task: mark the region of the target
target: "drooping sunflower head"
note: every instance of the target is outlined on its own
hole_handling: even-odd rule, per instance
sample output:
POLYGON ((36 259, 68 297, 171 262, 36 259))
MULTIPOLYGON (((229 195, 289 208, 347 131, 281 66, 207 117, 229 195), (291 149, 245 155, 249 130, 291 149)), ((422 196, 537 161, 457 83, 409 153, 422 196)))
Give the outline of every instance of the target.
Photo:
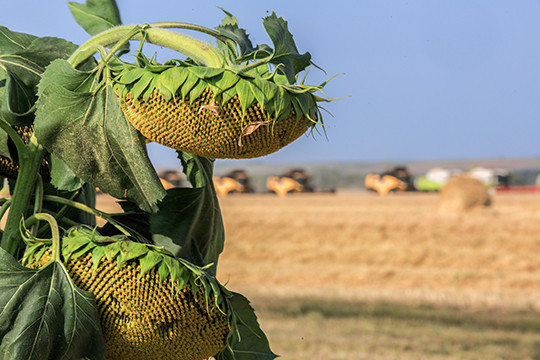
MULTIPOLYGON (((133 359, 145 360, 161 359, 204 360, 226 348, 235 325, 228 298, 231 294, 203 269, 171 256, 158 248, 125 240, 100 237, 85 229, 73 229, 63 240, 63 254, 66 269, 74 283, 80 288, 94 294, 104 337, 108 360, 133 359)), ((50 247, 44 243, 29 248, 24 261, 31 266, 38 267, 50 260, 50 247)))
POLYGON ((315 96, 300 87, 276 84, 270 74, 268 79, 243 76, 226 69, 212 69, 200 67, 190 67, 172 66, 159 72, 134 68, 125 70, 117 77, 116 92, 120 100, 120 105, 127 118, 138 131, 148 139, 171 148, 210 158, 252 158, 268 155, 291 143, 316 125, 320 116, 315 96))
POLYGON ((107 69, 95 73, 99 76, 106 73, 105 80, 96 79, 95 83, 113 86, 124 114, 134 127, 147 139, 177 150, 211 158, 252 158, 271 154, 292 142, 323 121, 318 103, 332 101, 315 95, 327 82, 317 86, 305 85, 305 78, 299 81, 299 74, 312 64, 309 52, 299 53, 286 21, 273 14, 263 19, 263 24, 274 45, 274 49, 265 44, 253 46, 245 30, 238 27, 238 20, 225 10, 226 18, 215 30, 184 23, 154 23, 142 25, 116 27, 94 37, 81 46, 68 61, 75 67, 105 46, 111 46, 111 52, 103 53, 97 69, 107 69), (184 59, 172 59, 159 64, 153 56, 150 60, 141 52, 144 42, 167 47, 188 57, 184 59), (126 63, 116 55, 129 39, 140 41, 140 49, 134 53, 135 63, 126 63), (217 46, 167 29, 173 27, 198 31, 212 36, 217 42, 217 46))

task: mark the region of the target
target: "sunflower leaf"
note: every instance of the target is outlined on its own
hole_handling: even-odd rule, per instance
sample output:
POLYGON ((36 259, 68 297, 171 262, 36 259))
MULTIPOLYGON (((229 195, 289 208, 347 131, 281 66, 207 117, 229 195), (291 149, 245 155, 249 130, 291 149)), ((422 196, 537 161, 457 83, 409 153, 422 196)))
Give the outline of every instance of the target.
POLYGON ((255 50, 253 46, 245 29, 239 28, 238 24, 238 20, 230 13, 224 9, 220 8, 226 15, 221 24, 215 28, 217 31, 228 38, 232 39, 238 46, 240 51, 238 56, 242 56, 251 53, 255 50))
POLYGON ((0 26, 0 54, 11 54, 26 49, 37 37, 33 35, 11 31, 7 27, 0 26))
POLYGON ((94 297, 91 293, 78 289, 71 280, 64 266, 58 262, 52 262, 38 271, 27 268, 17 263, 15 259, 4 250, 0 249, 0 355, 1 359, 26 359, 30 360, 51 359, 74 359, 87 358, 100 359, 105 356, 104 341, 94 297))
POLYGON ((85 4, 73 2, 68 2, 68 5, 76 22, 91 35, 95 35, 110 28, 121 24, 120 14, 117 6, 114 0, 87 0, 85 4))
POLYGON ((90 183, 116 198, 128 199, 138 204, 141 209, 151 212, 157 209, 155 205, 166 194, 146 152, 144 141, 122 113, 117 99, 110 86, 96 93, 88 91, 86 85, 95 73, 79 71, 73 68, 67 61, 57 60, 48 67, 40 84, 38 106, 36 113, 35 132, 39 142, 50 152, 62 160, 83 181, 90 183))
POLYGON ((10 124, 20 126, 28 126, 32 124, 33 118, 33 106, 37 97, 33 90, 27 86, 15 73, 8 72, 5 88, 5 94, 1 106, 2 117, 7 120, 10 124))
POLYGON ((179 87, 183 84, 186 79, 188 75, 187 69, 180 67, 173 67, 162 72, 159 76, 160 83, 168 90, 173 94, 173 97, 177 92, 179 87))
POLYGON ((270 61, 271 64, 277 65, 282 64, 283 66, 280 70, 286 75, 290 84, 294 84, 296 81, 296 75, 311 64, 311 55, 307 52, 303 54, 299 53, 292 35, 288 29, 287 21, 280 17, 278 18, 274 12, 271 15, 263 19, 263 24, 274 45, 274 52, 270 61))
POLYGON ((78 47, 65 40, 52 37, 44 37, 40 38, 30 35, 11 31, 4 27, 0 27, 0 117, 12 125, 23 126, 31 126, 34 116, 34 104, 36 100, 36 86, 39 82, 46 66, 52 61, 58 58, 66 58, 78 47))
POLYGON ((193 188, 174 188, 167 191, 167 195, 159 205, 159 211, 150 217, 150 229, 153 235, 156 245, 165 246, 176 256, 185 259, 198 266, 204 266, 208 264, 213 264, 211 268, 215 274, 219 255, 223 251, 224 239, 224 229, 218 201, 212 181, 213 161, 208 159, 191 155, 187 153, 179 152, 184 171, 193 188))
POLYGON ((238 331, 233 332, 233 337, 232 354, 230 349, 225 349, 214 357, 217 360, 271 360, 277 357, 270 349, 267 337, 260 328, 254 311, 250 304, 249 300, 237 293, 233 293, 231 300, 232 309, 238 320, 238 331))

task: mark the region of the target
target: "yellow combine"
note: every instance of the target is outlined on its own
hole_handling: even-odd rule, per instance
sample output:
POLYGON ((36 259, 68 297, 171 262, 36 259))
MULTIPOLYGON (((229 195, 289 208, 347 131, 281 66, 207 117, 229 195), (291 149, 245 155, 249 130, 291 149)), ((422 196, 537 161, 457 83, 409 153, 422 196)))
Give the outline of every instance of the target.
POLYGON ((221 177, 217 176, 213 177, 214 186, 218 195, 221 196, 226 196, 232 193, 249 193, 253 192, 253 188, 251 184, 250 176, 246 171, 242 170, 234 170, 229 172, 225 175, 221 177))
POLYGON ((381 176, 378 174, 368 174, 365 179, 365 188, 376 191, 379 195, 386 196, 389 192, 399 190, 406 190, 406 184, 402 181, 395 177, 391 175, 385 175, 381 176))
POLYGON ((412 177, 407 168, 401 166, 397 166, 388 170, 382 174, 370 174, 366 175, 364 183, 366 189, 377 192, 379 195, 384 196, 391 192, 400 191, 409 191, 414 190, 413 181, 412 177))
POLYGON ((307 171, 300 169, 289 169, 281 176, 269 176, 266 183, 267 189, 271 192, 276 194, 281 197, 291 193, 314 192, 313 188, 310 183, 309 178, 307 171))

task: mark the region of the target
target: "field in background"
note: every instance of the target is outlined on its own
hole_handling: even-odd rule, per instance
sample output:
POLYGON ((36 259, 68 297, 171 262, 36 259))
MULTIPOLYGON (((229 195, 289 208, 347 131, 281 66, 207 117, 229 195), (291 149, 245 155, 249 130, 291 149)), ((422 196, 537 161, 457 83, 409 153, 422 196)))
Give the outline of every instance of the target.
POLYGON ((228 282, 228 287, 251 298, 274 350, 287 359, 540 359, 540 194, 496 194, 492 208, 451 217, 440 216, 436 211, 437 194, 405 193, 382 197, 367 192, 339 192, 334 195, 301 194, 280 198, 270 195, 233 195, 221 199, 227 239, 218 269, 220 279, 228 282))
MULTIPOLYGON (((218 267, 219 279, 230 289, 246 295, 252 302, 273 349, 283 360, 394 359, 540 359, 540 194, 496 194, 492 208, 451 217, 440 216, 436 211, 437 194, 404 193, 382 197, 368 192, 339 192, 335 194, 299 194, 281 198, 268 194, 231 195, 220 199, 226 230, 226 244, 218 267)), ((99 207, 111 209, 109 201, 99 201, 99 207)))

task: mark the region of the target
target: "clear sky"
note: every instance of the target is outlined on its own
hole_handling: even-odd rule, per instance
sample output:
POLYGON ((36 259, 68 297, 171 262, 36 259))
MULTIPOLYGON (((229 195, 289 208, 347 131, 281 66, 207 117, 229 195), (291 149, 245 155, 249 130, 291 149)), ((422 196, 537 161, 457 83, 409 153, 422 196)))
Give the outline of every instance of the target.
MULTIPOLYGON (((261 18, 274 11, 288 21, 290 29, 301 52, 310 51, 315 63, 327 71, 327 75, 316 70, 308 75, 308 82, 318 84, 328 77, 342 73, 327 85, 326 92, 329 97, 350 96, 324 106, 334 116, 326 115, 327 136, 304 137, 276 153, 256 161, 282 163, 491 158, 540 157, 540 0, 461 0, 443 1, 421 0, 337 0, 211 1, 118 0, 122 21, 126 24, 166 21, 190 22, 213 28, 220 23, 223 16, 219 6, 233 13, 250 35, 254 43, 271 43, 262 26, 261 18)), ((1 0, 0 24, 13 30, 39 35, 59 36, 81 45, 89 36, 72 20, 65 0, 1 0)), ((151 155, 158 165, 174 162, 174 155, 157 147, 150 147, 151 155)))

